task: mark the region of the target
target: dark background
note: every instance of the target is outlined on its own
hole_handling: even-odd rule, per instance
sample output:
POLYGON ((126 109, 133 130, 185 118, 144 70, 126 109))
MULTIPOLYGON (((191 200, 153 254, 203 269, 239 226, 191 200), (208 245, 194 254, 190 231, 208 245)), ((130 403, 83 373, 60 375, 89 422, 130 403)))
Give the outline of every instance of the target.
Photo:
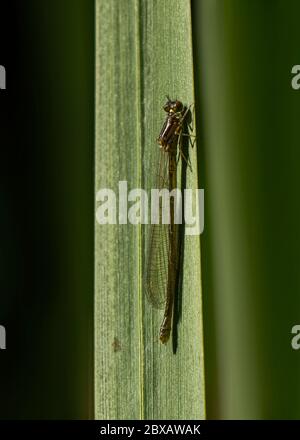
POLYGON ((93 160, 94 4, 93 0, 54 0, 48 1, 26 0, 1 3, 0 28, 0 62, 7 70, 7 91, 0 90, 0 142, 1 146, 0 173, 0 275, 1 279, 0 310, 0 323, 7 328, 7 349, 0 351, 0 418, 92 418, 92 357, 93 335, 92 310, 93 294, 93 160))

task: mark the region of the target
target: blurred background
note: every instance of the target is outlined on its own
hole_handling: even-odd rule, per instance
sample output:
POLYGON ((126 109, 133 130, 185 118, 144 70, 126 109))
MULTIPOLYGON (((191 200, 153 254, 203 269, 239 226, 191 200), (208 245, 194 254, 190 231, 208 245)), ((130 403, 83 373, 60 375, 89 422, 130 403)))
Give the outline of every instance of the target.
POLYGON ((200 186, 205 188, 205 230, 202 236, 202 269, 204 304, 207 418, 243 418, 300 419, 300 353, 291 348, 291 327, 300 322, 300 274, 299 267, 300 245, 300 203, 299 199, 300 177, 300 93, 291 88, 291 67, 300 63, 299 38, 300 3, 296 0, 193 0, 193 16, 195 72, 198 118, 200 186))
POLYGON ((0 352, 0 418, 87 418, 93 416, 93 369, 92 358, 93 336, 93 206, 94 46, 94 0, 54 0, 48 1, 28 0, 24 2, 14 0, 1 5, 0 26, 0 63, 7 69, 7 90, 0 93, 0 116, 1 155, 0 166, 0 227, 1 232, 0 261, 1 292, 0 299, 0 323, 7 328, 7 350, 0 352))
MULTIPOLYGON (((299 173, 300 93, 291 88, 291 66, 300 63, 298 24, 300 5, 299 0, 193 0, 192 5, 200 179, 200 187, 205 188, 205 230, 202 236, 202 258, 205 336, 207 418, 300 418, 300 353, 291 349, 291 327, 300 323, 300 234, 299 173)), ((0 175, 1 281, 0 322, 7 329, 7 351, 0 351, 0 418, 88 418, 93 416, 93 244, 94 32, 94 0, 63 1, 14 0, 1 7, 0 26, 0 63, 7 69, 7 90, 0 93, 1 170, 0 175)))

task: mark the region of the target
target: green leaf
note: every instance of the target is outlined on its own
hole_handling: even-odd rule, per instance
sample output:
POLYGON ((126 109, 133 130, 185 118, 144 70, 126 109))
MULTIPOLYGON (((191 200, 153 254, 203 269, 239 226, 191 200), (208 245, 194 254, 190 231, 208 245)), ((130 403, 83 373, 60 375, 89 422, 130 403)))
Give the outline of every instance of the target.
MULTIPOLYGON (((143 284, 147 235, 147 227, 129 224, 99 225, 96 221, 95 231, 95 418, 100 419, 204 419, 204 373, 201 294, 200 247, 199 236, 184 236, 183 276, 181 314, 177 323, 177 348, 176 354, 171 340, 164 346, 158 341, 159 329, 162 318, 162 311, 154 310, 147 301, 143 284)), ((96 193, 102 188, 111 188, 118 195, 119 181, 127 181, 129 191, 134 188, 149 188, 153 160, 158 148, 156 140, 164 119, 162 107, 165 102, 167 94, 188 104, 194 103, 190 0, 162 0, 150 1, 128 0, 96 0, 96 131, 95 186, 96 193)), ((189 151, 193 171, 187 170, 186 187, 198 189, 197 163, 197 146, 189 151)))

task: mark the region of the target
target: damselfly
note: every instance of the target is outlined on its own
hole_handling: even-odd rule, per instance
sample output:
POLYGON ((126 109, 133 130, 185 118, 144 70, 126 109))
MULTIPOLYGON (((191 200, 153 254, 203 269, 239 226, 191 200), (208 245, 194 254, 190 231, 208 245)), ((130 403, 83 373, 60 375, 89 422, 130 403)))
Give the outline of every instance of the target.
MULTIPOLYGON (((177 276, 179 265, 179 234, 178 225, 175 221, 174 197, 170 197, 170 220, 169 224, 162 224, 162 206, 159 207, 159 224, 152 224, 149 238, 148 253, 148 259, 146 263, 146 288, 147 296, 152 305, 157 308, 164 308, 164 314, 159 336, 161 343, 166 343, 169 339, 172 326, 175 293, 177 286, 177 276)), ((167 101, 163 108, 166 111, 167 115, 157 141, 160 147, 160 152, 159 163, 157 173, 156 188, 161 189, 165 188, 171 191, 177 187, 177 163, 180 155, 184 156, 181 148, 184 122, 190 108, 184 106, 179 100, 171 100, 168 96, 167 101)))

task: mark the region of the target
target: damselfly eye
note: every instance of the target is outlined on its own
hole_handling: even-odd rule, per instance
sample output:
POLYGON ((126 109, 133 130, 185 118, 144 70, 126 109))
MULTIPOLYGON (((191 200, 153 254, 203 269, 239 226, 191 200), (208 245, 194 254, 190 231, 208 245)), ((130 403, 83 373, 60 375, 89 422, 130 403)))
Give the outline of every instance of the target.
POLYGON ((167 101, 163 108, 165 108, 163 109, 167 112, 169 112, 171 108, 170 101, 167 101))
POLYGON ((175 111, 179 112, 182 111, 183 107, 183 106, 182 102, 181 102, 177 100, 175 103, 175 107, 176 107, 175 111))

